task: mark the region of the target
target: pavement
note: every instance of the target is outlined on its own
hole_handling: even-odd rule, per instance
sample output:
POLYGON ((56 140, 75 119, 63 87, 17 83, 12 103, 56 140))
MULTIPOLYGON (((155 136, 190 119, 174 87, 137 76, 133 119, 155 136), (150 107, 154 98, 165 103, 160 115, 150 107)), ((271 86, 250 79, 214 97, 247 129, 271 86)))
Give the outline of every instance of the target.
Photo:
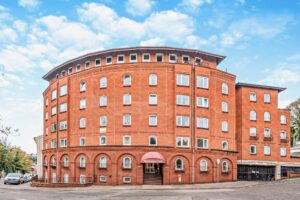
POLYGON ((300 200, 300 179, 292 179, 287 180, 268 182, 239 182, 217 183, 204 184, 186 185, 168 185, 152 186, 148 185, 138 186, 94 186, 82 188, 40 188, 30 187, 29 183, 18 185, 5 185, 0 180, 0 200, 50 200, 54 199, 57 200, 61 199, 72 200, 98 200, 102 199, 117 200, 125 200, 129 199, 144 200, 160 200, 164 199, 177 200, 235 200, 258 200, 262 199, 267 200, 280 200, 284 199, 293 200, 300 200))

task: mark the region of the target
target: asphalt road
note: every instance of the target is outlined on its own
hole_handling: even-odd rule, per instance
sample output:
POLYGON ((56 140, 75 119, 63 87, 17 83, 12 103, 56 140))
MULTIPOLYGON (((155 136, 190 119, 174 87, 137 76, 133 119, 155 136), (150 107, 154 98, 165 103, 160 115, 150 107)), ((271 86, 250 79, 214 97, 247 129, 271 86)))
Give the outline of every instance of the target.
POLYGON ((101 187, 87 188, 70 188, 58 189, 36 188, 32 189, 26 184, 19 186, 12 185, 4 188, 0 186, 0 200, 57 200, 61 199, 72 200, 98 200, 102 199, 117 200, 125 200, 129 199, 144 200, 160 200, 164 199, 179 200, 234 200, 242 199, 249 200, 295 200, 300 200, 300 179, 296 179, 292 180, 273 182, 261 183, 257 185, 239 188, 211 189, 184 189, 182 190, 178 189, 174 190, 170 189, 148 190, 134 189, 136 190, 120 189, 101 189, 101 187))

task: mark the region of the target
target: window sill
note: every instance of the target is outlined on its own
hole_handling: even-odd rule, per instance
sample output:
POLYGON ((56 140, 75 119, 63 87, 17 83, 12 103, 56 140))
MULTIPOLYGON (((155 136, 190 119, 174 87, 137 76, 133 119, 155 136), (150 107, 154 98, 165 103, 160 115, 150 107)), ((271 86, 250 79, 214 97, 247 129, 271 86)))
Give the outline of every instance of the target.
POLYGON ((208 126, 207 128, 205 127, 197 127, 197 129, 200 129, 209 130, 208 126))
POLYGON ((190 126, 182 126, 176 125, 177 128, 190 128, 190 126))
POLYGON ((188 105, 176 104, 177 106, 188 107, 191 105, 188 105))
POLYGON ((98 167, 99 170, 107 170, 107 167, 98 167))
POLYGON ((131 168, 123 168, 125 167, 121 168, 124 170, 131 171, 133 169, 131 168))
POLYGON ((228 130, 224 131, 226 130, 222 130, 223 133, 228 133, 229 131, 228 130))
POLYGON ((222 174, 229 174, 231 172, 227 171, 222 171, 222 174))
POLYGON ((185 170, 183 169, 175 169, 175 172, 180 173, 184 173, 185 170))
POLYGON ((149 83, 149 87, 157 87, 157 85, 150 85, 149 83))
POLYGON ((87 91, 85 89, 84 91, 80 91, 80 93, 83 93, 87 91))
POLYGON ((204 171, 200 170, 200 173, 208 173, 210 171, 206 170, 202 170, 204 171))
POLYGON ((157 106, 157 104, 149 104, 149 106, 157 106))
POLYGON ((197 89, 209 90, 209 88, 197 87, 197 89))
POLYGON ((191 148, 188 146, 175 146, 178 148, 191 148))
POLYGON ((123 127, 131 127, 131 125, 124 125, 123 123, 123 127))
POLYGON ((201 106, 197 106, 197 108, 209 109, 209 107, 201 106))
POLYGON ((230 112, 226 111, 222 111, 222 113, 224 113, 228 114, 230 112))

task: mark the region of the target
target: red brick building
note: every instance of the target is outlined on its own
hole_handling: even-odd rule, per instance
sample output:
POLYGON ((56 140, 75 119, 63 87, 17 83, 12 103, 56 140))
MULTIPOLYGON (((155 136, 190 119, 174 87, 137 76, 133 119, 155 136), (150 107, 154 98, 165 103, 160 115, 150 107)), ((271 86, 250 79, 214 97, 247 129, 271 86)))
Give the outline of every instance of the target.
MULTIPOLYGON (((152 184, 156 183, 171 184, 237 181, 237 165, 246 166, 253 161, 269 161, 292 164, 295 168, 298 163, 293 163, 289 155, 289 110, 277 110, 277 95, 281 88, 235 83, 236 76, 220 70, 216 66, 226 57, 197 50, 164 47, 133 47, 107 50, 84 55, 66 62, 54 68, 43 77, 50 84, 44 92, 44 131, 43 170, 44 178, 52 182, 71 182, 109 185, 130 184, 152 184), (261 131, 264 127, 272 129, 270 138, 264 138, 261 131), (256 127, 257 133, 255 137, 249 136, 249 129, 252 125, 256 127), (262 99, 264 93, 270 94, 271 103, 264 103, 262 99), (256 110, 256 121, 249 120, 249 111, 256 110), (264 144, 270 147, 271 155, 263 156, 264 144), (250 145, 256 145, 257 154, 249 154, 250 145), (256 101, 249 101, 250 92, 256 92, 256 101), (265 111, 272 117, 269 121, 262 121, 265 111), (280 130, 285 131, 286 140, 280 139, 280 130), (280 156, 280 150, 286 147, 286 156, 280 156), (286 124, 280 124, 280 116, 285 116, 286 124)), ((264 165, 264 162, 255 164, 264 165)))

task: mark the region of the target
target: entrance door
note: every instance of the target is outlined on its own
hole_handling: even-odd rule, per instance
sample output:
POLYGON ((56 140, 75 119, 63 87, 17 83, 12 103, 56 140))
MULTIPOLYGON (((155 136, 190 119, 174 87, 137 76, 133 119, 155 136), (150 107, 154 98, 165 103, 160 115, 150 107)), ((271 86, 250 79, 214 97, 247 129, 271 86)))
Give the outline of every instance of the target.
POLYGON ((148 184, 153 185, 162 184, 162 178, 163 180, 162 173, 162 164, 156 163, 145 163, 144 168, 144 184, 148 184))
POLYGON ((156 163, 146 163, 145 166, 145 173, 157 173, 159 170, 159 165, 156 163))

